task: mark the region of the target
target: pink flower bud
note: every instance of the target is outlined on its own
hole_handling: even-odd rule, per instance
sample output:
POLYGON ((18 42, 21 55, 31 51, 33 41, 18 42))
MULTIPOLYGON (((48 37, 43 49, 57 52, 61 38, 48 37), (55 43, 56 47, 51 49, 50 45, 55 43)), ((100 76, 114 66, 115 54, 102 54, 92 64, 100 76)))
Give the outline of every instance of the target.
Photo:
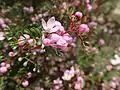
POLYGON ((79 27, 79 31, 83 33, 84 32, 89 32, 89 28, 87 24, 81 24, 79 27))
POLYGON ((30 83, 26 80, 22 82, 23 87, 25 87, 26 88, 29 84, 30 83))
POLYGON ((29 39, 28 42, 28 43, 31 47, 32 45, 33 47, 34 41, 33 39, 29 39))
POLYGON ((83 14, 80 12, 76 12, 75 15, 76 16, 80 18, 82 18, 83 14))
POLYGON ((31 17, 31 20, 32 22, 36 22, 36 18, 35 17, 31 17))
POLYGON ((115 89, 116 87, 116 83, 115 82, 111 82, 110 85, 111 88, 115 89))
POLYGON ((9 56, 12 57, 16 56, 15 55, 15 53, 13 52, 9 52, 9 56))
POLYGON ((2 18, 0 18, 0 25, 4 24, 4 19, 2 18))
POLYGON ((30 7, 29 9, 29 13, 32 13, 34 11, 33 7, 30 7))
POLYGON ((86 3, 89 4, 90 2, 90 0, 86 0, 86 3))
POLYGON ((25 7, 23 8, 24 12, 28 12, 29 10, 29 8, 27 7, 25 7))
POLYGON ((6 64, 7 69, 10 69, 11 68, 10 64, 6 64))
POLYGON ((104 45, 105 43, 104 39, 100 39, 99 42, 100 45, 104 45))
POLYGON ((81 83, 75 83, 75 87, 74 85, 75 90, 82 90, 81 85, 81 83))
POLYGON ((4 28, 8 25, 5 24, 2 24, 1 27, 4 28))
POLYGON ((6 65, 5 61, 4 63, 3 61, 0 65, 3 67, 6 65))
POLYGON ((43 41, 43 44, 46 46, 50 46, 51 42, 51 40, 47 38, 46 37, 43 41))
POLYGON ((26 43, 24 41, 20 40, 18 40, 18 45, 20 46, 22 46, 26 43))
POLYGON ((32 77, 32 73, 30 72, 28 72, 27 75, 28 77, 26 78, 31 78, 32 77))
POLYGON ((44 16, 41 14, 39 14, 38 17, 41 18, 44 16))
POLYGON ((90 11, 92 10, 92 6, 89 4, 87 4, 87 10, 90 11))
POLYGON ((26 38, 24 39, 30 39, 30 35, 26 34, 22 35, 26 38))
POLYGON ((7 72, 7 67, 3 66, 4 67, 0 67, 0 73, 4 74, 5 73, 7 72))
POLYGON ((106 67, 107 71, 111 71, 112 69, 112 65, 107 65, 106 67))

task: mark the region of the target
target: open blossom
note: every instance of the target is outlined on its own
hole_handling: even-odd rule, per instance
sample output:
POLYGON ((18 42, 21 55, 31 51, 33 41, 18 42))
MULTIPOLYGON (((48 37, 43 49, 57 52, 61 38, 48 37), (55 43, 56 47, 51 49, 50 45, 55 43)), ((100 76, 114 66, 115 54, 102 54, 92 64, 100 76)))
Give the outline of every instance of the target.
POLYGON ((44 32, 51 33, 55 32, 59 30, 61 26, 61 23, 57 21, 56 21, 54 17, 51 17, 47 22, 47 24, 44 19, 42 19, 42 23, 43 29, 46 31, 44 32))
POLYGON ((67 70, 65 71, 63 77, 62 75, 62 79, 68 81, 72 79, 74 77, 75 73, 74 68, 69 69, 71 70, 67 70))

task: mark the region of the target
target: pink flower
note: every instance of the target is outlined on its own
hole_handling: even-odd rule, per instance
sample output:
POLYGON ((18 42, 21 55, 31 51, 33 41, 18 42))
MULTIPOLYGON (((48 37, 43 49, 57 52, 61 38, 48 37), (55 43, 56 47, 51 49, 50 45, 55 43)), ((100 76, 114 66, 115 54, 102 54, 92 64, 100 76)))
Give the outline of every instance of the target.
POLYGON ((80 12, 76 12, 75 15, 76 16, 79 18, 82 18, 83 16, 84 15, 80 12))
POLYGON ((4 66, 2 67, 0 67, 0 73, 4 74, 5 73, 9 70, 6 69, 8 68, 4 66))
POLYGON ((79 27, 79 31, 83 33, 84 32, 89 32, 89 28, 87 24, 81 24, 79 27))
POLYGON ((32 77, 32 73, 30 72, 27 73, 27 78, 31 78, 32 77))
POLYGON ((4 32, 0 32, 0 41, 1 41, 5 39, 4 34, 4 32))
POLYGON ((5 23, 3 18, 0 18, 0 25, 4 24, 5 23))
POLYGON ((23 8, 24 12, 32 13, 34 11, 33 7, 25 7, 23 8))
POLYGON ((4 63, 3 61, 0 65, 3 67, 6 65, 5 61, 4 63))
POLYGON ((53 81, 54 86, 53 89, 54 90, 61 90, 59 89, 63 86, 62 81, 62 79, 61 81, 58 77, 58 79, 53 81))
POLYGON ((27 41, 30 46, 32 46, 34 45, 34 39, 30 39, 28 40, 27 41))
POLYGON ((50 35, 50 38, 51 42, 56 42, 62 37, 57 34, 54 33, 50 35))
POLYGON ((43 43, 45 46, 51 46, 55 48, 62 49, 60 50, 67 51, 68 49, 68 44, 71 44, 73 40, 71 36, 67 33, 66 34, 63 26, 62 26, 60 22, 54 20, 56 19, 53 17, 49 19, 47 23, 42 19, 42 25, 45 31, 46 33, 47 31, 46 35, 46 39, 44 36, 43 43))
POLYGON ((86 3, 89 4, 90 2, 90 0, 86 0, 86 3))
POLYGON ((65 71, 63 77, 62 75, 62 79, 68 81, 72 79, 74 77, 75 73, 74 68, 72 66, 70 70, 67 70, 65 71))
POLYGON ((42 25, 45 31, 45 32, 50 33, 57 32, 59 30, 59 26, 61 26, 61 23, 57 21, 56 21, 54 17, 51 17, 47 22, 47 24, 43 18, 42 21, 42 25))
POLYGON ((11 57, 14 57, 15 55, 15 53, 13 52, 9 52, 9 54, 7 54, 11 57))
POLYGON ((112 69, 112 65, 107 65, 106 67, 107 71, 111 71, 112 69))
POLYGON ((105 43, 104 39, 100 39, 99 42, 100 45, 105 45, 105 43))
POLYGON ((22 82, 23 87, 25 87, 26 88, 29 84, 30 83, 26 80, 22 82))
POLYGON ((25 35, 19 37, 18 41, 18 45, 22 46, 26 43, 25 40, 29 40, 30 38, 31 37, 27 34, 23 34, 25 35))
POLYGON ((49 38, 45 38, 44 40, 43 38, 43 44, 46 46, 50 46, 51 44, 51 40, 49 38))
POLYGON ((12 66, 8 63, 9 64, 6 64, 7 69, 10 69, 11 67, 12 66))
POLYGON ((116 83, 112 81, 110 84, 110 87, 114 89, 116 88, 116 83))
POLYGON ((90 11, 92 10, 92 6, 89 4, 87 4, 87 10, 90 11))
POLYGON ((73 42, 73 38, 67 33, 63 35, 63 39, 66 40, 67 43, 71 44, 73 42))
POLYGON ((67 47, 68 44, 65 39, 61 37, 56 43, 58 46, 63 47, 67 47))
POLYGON ((62 79, 61 81, 59 77, 58 79, 54 80, 53 83, 56 84, 62 84, 62 79))
POLYGON ((75 90, 82 90, 81 85, 81 83, 75 83, 75 87, 74 85, 75 90))

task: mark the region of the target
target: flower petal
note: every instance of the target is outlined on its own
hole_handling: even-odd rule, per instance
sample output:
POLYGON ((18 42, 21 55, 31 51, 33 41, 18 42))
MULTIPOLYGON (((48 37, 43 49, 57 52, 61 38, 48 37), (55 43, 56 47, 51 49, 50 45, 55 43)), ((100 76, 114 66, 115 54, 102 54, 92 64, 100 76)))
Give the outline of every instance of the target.
POLYGON ((44 19, 41 19, 43 28, 46 30, 47 30, 47 25, 44 19))
POLYGON ((60 26, 61 26, 61 23, 59 21, 55 21, 55 25, 60 26))
POLYGON ((47 23, 47 27, 50 29, 54 27, 55 25, 55 17, 51 17, 48 21, 47 23))

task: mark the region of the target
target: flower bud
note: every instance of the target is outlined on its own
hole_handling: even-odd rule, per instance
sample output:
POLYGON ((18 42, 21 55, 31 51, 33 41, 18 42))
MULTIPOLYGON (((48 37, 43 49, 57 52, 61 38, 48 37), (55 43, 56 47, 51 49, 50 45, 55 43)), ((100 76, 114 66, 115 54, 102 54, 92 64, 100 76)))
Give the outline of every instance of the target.
POLYGON ((87 24, 81 24, 79 27, 79 31, 83 33, 84 32, 89 32, 89 28, 87 24))
POLYGON ((26 80, 22 82, 23 87, 25 87, 26 88, 29 84, 30 83, 26 80))
POLYGON ((5 73, 7 72, 7 67, 3 66, 4 67, 0 67, 0 73, 4 74, 5 73))
POLYGON ((84 15, 80 12, 76 12, 75 15, 76 16, 80 18, 84 17, 82 16, 84 15))

